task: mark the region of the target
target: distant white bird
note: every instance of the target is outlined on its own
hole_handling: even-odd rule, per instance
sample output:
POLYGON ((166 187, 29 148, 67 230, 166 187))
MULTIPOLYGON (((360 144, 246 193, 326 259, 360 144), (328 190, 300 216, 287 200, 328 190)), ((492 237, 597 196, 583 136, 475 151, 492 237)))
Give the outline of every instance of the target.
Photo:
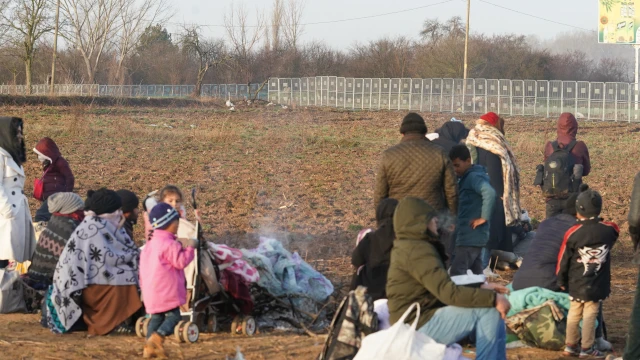
POLYGON ((226 102, 226 106, 229 107, 234 107, 234 105, 231 101, 230 98, 230 93, 228 93, 228 98, 226 102))

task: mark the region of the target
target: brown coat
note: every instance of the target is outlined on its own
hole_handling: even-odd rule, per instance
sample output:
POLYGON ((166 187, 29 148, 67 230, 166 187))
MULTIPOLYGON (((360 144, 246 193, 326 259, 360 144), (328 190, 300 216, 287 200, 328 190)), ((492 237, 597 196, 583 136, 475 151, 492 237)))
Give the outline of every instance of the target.
POLYGON ((448 210, 453 214, 457 214, 457 180, 450 160, 443 150, 432 143, 422 135, 414 134, 404 135, 401 143, 390 148, 383 152, 376 178, 376 185, 374 195, 374 204, 376 209, 382 199, 389 198, 400 200, 410 196, 423 199, 438 211, 448 210))

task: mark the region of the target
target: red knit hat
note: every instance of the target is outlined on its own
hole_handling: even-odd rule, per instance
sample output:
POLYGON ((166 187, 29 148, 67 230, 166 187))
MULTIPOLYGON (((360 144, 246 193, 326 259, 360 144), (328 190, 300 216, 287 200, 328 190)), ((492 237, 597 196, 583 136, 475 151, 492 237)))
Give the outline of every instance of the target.
POLYGON ((480 119, 487 121, 490 124, 495 127, 499 126, 499 117, 496 113, 492 112, 488 112, 480 117, 480 119))

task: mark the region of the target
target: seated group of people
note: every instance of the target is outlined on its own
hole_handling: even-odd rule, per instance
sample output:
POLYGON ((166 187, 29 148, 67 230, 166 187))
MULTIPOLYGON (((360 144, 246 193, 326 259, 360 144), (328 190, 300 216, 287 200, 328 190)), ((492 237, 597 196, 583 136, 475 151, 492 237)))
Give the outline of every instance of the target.
MULTIPOLYGON (((486 282, 478 286, 459 286, 451 277, 468 273, 482 274, 492 256, 518 265, 512 286, 514 290, 532 287, 540 287, 559 292, 567 292, 572 301, 568 316, 565 355, 595 358, 602 358, 611 347, 604 337, 604 325, 601 303, 610 293, 610 250, 619 235, 617 225, 600 220, 602 197, 586 185, 566 196, 547 199, 548 216, 534 233, 522 219, 514 223, 525 223, 519 234, 512 237, 513 251, 485 251, 488 241, 504 229, 505 217, 516 218, 518 208, 501 197, 486 169, 478 164, 478 148, 446 140, 447 133, 464 133, 450 129, 464 127, 460 122, 447 122, 443 130, 429 140, 444 149, 446 144, 453 169, 458 178, 456 204, 452 203, 447 176, 440 178, 441 199, 447 198, 449 209, 458 214, 453 239, 448 239, 441 223, 449 216, 441 207, 433 208, 429 196, 419 197, 410 194, 399 199, 387 198, 377 199, 376 218, 378 229, 362 233, 352 256, 352 263, 356 269, 351 287, 365 286, 374 302, 386 298, 392 325, 415 302, 421 305, 419 331, 444 344, 456 343, 471 335, 475 340, 478 359, 505 359, 506 334, 504 321, 511 306, 506 295, 509 291, 506 287, 486 282), (493 220, 498 213, 500 229, 494 230, 493 220), (597 254, 588 251, 592 246, 602 250, 597 254), (582 343, 578 325, 583 320, 582 343), (527 253, 527 248, 536 248, 535 252, 527 253)), ((570 151, 573 156, 577 123, 572 115, 563 114, 559 122, 558 139, 572 144, 570 151)), ((381 170, 385 187, 376 194, 398 195, 404 189, 393 191, 392 186, 398 179, 389 180, 390 166, 383 155, 381 170)), ((582 142, 577 148, 580 166, 585 176, 589 172, 589 161, 586 146, 582 142)), ((403 131, 406 149, 425 145, 423 137, 415 136, 409 139, 403 131)), ((486 129, 484 123, 501 124, 499 120, 484 117, 478 122, 490 136, 501 138, 497 131, 486 129)), ((398 157, 399 147, 384 155, 398 157)), ((404 178, 402 185, 413 184, 412 179, 404 178)), ((505 188, 499 192, 505 194, 518 190, 505 188)), ((509 148, 507 158, 514 158, 509 148)), ((503 174, 510 172, 505 166, 503 174)), ((440 161, 430 161, 439 166, 440 161)), ((552 150, 544 158, 551 156, 552 150)))

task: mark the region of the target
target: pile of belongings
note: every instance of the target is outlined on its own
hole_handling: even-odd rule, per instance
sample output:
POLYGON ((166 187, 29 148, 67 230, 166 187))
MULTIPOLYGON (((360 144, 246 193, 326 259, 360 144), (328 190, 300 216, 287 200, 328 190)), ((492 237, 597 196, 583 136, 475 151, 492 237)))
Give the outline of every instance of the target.
POLYGON ((279 241, 271 238, 261 237, 258 248, 250 250, 242 249, 243 259, 259 271, 259 279, 252 288, 255 307, 253 315, 256 319, 259 327, 284 330, 316 331, 326 328, 331 319, 324 309, 324 304, 334 291, 334 287, 329 280, 301 259, 298 253, 291 253, 283 247, 279 241))
POLYGON ((509 334, 514 334, 526 345, 547 350, 558 351, 564 349, 565 342, 566 320, 570 305, 569 294, 556 292, 540 287, 532 287, 516 291, 512 291, 508 298, 512 306, 506 321, 509 334))

